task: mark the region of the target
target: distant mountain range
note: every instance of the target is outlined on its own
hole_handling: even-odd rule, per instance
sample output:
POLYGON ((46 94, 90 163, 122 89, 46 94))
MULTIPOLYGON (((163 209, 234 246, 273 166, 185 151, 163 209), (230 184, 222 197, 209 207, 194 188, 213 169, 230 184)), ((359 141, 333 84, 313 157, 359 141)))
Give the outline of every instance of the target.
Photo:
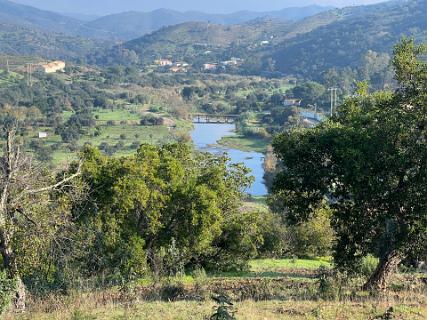
MULTIPOLYGON (((331 7, 311 6, 298 8, 287 8, 279 11, 267 12, 259 12, 243 11, 230 14, 208 14, 194 11, 186 12, 180 12, 172 10, 161 9, 146 13, 140 12, 128 12, 106 16, 90 22, 84 25, 92 30, 102 30, 108 33, 110 36, 124 39, 133 39, 151 33, 164 27, 171 26, 187 22, 209 22, 215 24, 229 25, 236 24, 240 24, 255 19, 268 17, 288 22, 293 22, 301 20, 305 18, 331 9, 331 7)), ((90 32, 86 35, 90 36, 90 32)))
POLYGON ((148 34, 165 27, 186 22, 200 21, 221 24, 237 24, 263 17, 270 17, 285 21, 297 21, 330 9, 330 7, 312 6, 297 8, 289 8, 278 11, 268 12, 255 12, 245 11, 228 14, 210 14, 199 12, 181 12, 165 9, 161 9, 150 12, 127 12, 101 17, 95 20, 91 17, 73 14, 61 14, 42 10, 29 6, 19 4, 5 0, 0 0, 0 22, 8 23, 37 28, 47 31, 67 34, 68 35, 111 40, 130 40, 148 34))

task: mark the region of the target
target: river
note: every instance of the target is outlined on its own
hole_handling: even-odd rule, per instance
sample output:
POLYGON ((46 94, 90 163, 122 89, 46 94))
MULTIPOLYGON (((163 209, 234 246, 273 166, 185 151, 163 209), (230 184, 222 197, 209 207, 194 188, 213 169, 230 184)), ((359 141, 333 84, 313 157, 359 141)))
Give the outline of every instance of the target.
POLYGON ((247 193, 253 196, 263 196, 267 194, 267 189, 264 183, 263 177, 264 175, 264 169, 263 165, 264 157, 263 153, 253 152, 247 152, 234 149, 218 145, 217 143, 222 137, 235 135, 235 124, 220 124, 194 123, 194 129, 191 135, 193 142, 198 150, 208 152, 215 154, 221 154, 226 152, 231 159, 231 163, 242 163, 251 170, 251 175, 255 177, 255 182, 247 191, 247 193))

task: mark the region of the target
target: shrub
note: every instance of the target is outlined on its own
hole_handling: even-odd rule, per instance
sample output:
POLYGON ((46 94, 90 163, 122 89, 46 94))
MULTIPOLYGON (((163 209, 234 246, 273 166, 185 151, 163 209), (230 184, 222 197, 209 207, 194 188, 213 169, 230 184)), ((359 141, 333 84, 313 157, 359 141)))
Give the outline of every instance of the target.
POLYGON ((161 291, 161 298, 162 300, 171 301, 176 300, 181 297, 185 295, 185 290, 184 286, 182 282, 169 280, 167 283, 162 286, 161 291))
POLYGON ((230 298, 226 296, 218 296, 216 297, 212 297, 212 299, 218 304, 215 308, 214 314, 208 319, 212 320, 235 320, 234 314, 235 312, 232 308, 233 304, 230 298))
POLYGON ((162 111, 160 110, 162 109, 158 106, 153 106, 155 105, 151 106, 150 105, 149 111, 155 113, 162 111))
POLYGON ((368 278, 373 274, 377 267, 379 262, 379 259, 371 255, 365 256, 362 260, 360 267, 360 274, 365 277, 368 278))
POLYGON ((317 210, 313 217, 307 221, 298 225, 289 228, 291 243, 291 253, 300 257, 307 257, 311 258, 330 255, 331 250, 334 238, 334 232, 331 226, 329 215, 330 211, 326 208, 322 208, 317 210))
POLYGON ((1 271, 0 274, 0 315, 7 309, 11 302, 12 297, 14 292, 16 288, 16 281, 12 279, 9 279, 6 273, 6 271, 1 271))
POLYGON ((150 126, 161 125, 163 124, 163 120, 162 118, 147 114, 147 115, 142 116, 140 121, 140 125, 145 126, 150 126))
POLYGON ((202 268, 198 268, 193 271, 192 275, 194 279, 195 283, 195 289, 198 295, 204 296, 206 293, 206 287, 208 283, 208 279, 206 271, 202 268))
POLYGON ((339 296, 340 290, 340 286, 337 278, 335 274, 334 274, 328 269, 324 267, 320 267, 318 275, 318 293, 320 297, 325 300, 336 300, 339 296))

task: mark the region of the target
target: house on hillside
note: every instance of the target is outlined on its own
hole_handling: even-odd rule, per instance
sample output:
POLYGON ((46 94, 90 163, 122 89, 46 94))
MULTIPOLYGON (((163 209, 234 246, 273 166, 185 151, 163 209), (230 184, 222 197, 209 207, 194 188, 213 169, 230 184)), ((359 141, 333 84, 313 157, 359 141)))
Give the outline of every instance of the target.
POLYGON ((187 73, 188 71, 189 70, 185 67, 179 66, 172 66, 169 70, 170 72, 175 73, 187 73))
POLYGON ((302 102, 302 100, 298 99, 285 99, 283 103, 285 107, 300 107, 302 102))
POLYGON ((48 133, 46 132, 39 132, 38 134, 38 138, 40 139, 44 139, 48 137, 48 133))
POLYGON ((203 65, 203 70, 206 71, 214 71, 218 68, 218 64, 214 63, 207 63, 203 65))
POLYGON ((173 62, 171 60, 167 59, 157 59, 159 60, 155 60, 155 64, 159 66, 165 67, 166 66, 172 66, 173 64, 173 62))
POLYGON ((38 69, 43 72, 46 73, 64 72, 66 65, 67 64, 63 61, 56 60, 58 61, 54 61, 47 63, 41 63, 38 65, 38 69))

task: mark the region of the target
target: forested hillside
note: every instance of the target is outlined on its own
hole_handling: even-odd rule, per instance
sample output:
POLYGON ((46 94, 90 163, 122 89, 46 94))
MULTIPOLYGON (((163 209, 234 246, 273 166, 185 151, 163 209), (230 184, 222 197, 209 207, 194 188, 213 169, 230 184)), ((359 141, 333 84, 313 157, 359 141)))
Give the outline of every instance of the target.
POLYGON ((151 34, 135 40, 126 43, 124 47, 137 53, 143 63, 151 63, 155 59, 163 57, 170 57, 175 60, 182 60, 195 61, 198 57, 201 63, 206 62, 230 58, 230 56, 245 57, 259 49, 262 41, 277 41, 277 39, 283 38, 290 29, 291 24, 277 20, 265 19, 261 19, 238 25, 232 25, 228 26, 208 23, 204 22, 190 22, 163 29, 151 34))
POLYGON ((285 41, 277 48, 273 54, 266 54, 274 59, 278 70, 286 74, 290 73, 317 79, 321 73, 332 68, 356 68, 362 64, 365 56, 371 51, 382 53, 391 53, 391 47, 403 36, 414 37, 418 42, 427 39, 427 2, 422 0, 413 0, 411 1, 395 1, 383 4, 363 7, 349 8, 334 11, 334 14, 329 13, 310 18, 295 27, 298 32, 294 32, 295 36, 285 41), (330 17, 330 22, 311 31, 297 34, 304 27, 308 24, 316 24, 325 17, 330 17))
POLYGON ((52 12, 42 10, 32 7, 19 4, 5 0, 0 0, 0 22, 6 23, 4 22, 36 28, 69 34, 76 34, 81 26, 82 25, 81 21, 52 12))
POLYGON ((110 43, 99 40, 95 40, 79 37, 68 36, 63 34, 45 31, 36 28, 7 23, 0 22, 0 53, 7 54, 33 56, 41 57, 45 59, 61 59, 85 62, 86 61, 93 62, 96 56, 96 52, 109 47, 110 43), (85 59, 89 56, 89 60, 85 59))

